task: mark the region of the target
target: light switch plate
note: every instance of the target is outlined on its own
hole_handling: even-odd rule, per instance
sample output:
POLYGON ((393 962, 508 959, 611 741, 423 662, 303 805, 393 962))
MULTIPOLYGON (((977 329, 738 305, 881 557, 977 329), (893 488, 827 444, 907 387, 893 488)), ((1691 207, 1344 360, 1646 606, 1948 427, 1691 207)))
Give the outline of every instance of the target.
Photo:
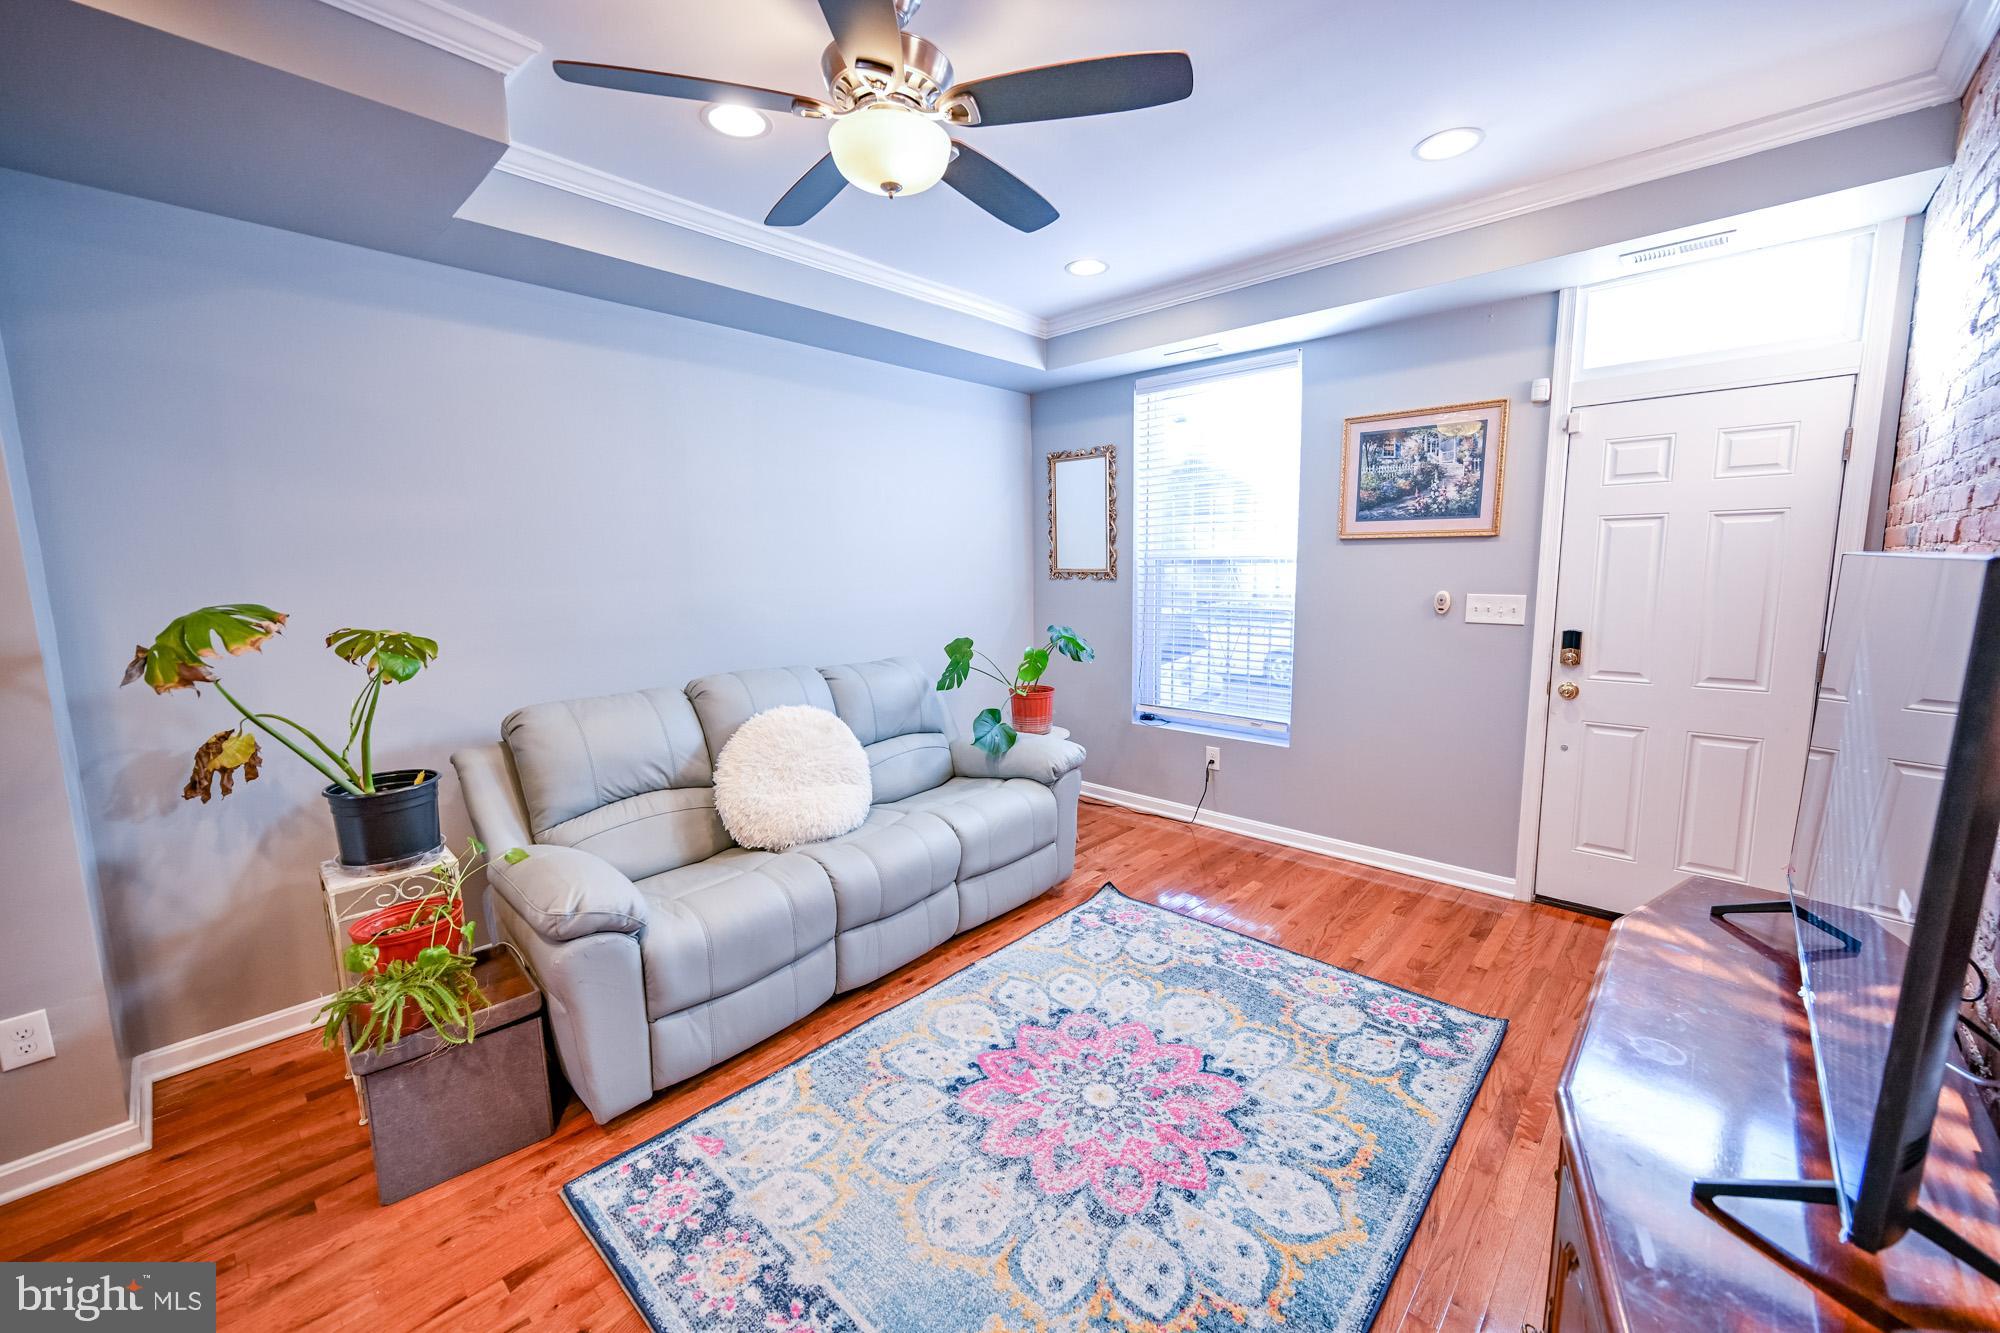
POLYGON ((0 1022, 0 1071, 5 1071, 52 1058, 55 1052, 47 1015, 44 1009, 0 1022))
POLYGON ((1513 625, 1526 625, 1526 595, 1518 595, 1468 593, 1465 600, 1465 622, 1470 623, 1513 625))

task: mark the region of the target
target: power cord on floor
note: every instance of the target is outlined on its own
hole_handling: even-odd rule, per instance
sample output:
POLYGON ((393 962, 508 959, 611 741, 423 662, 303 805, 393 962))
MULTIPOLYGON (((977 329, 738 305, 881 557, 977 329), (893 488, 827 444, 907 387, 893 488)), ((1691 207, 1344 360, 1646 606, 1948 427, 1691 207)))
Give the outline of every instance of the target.
POLYGON ((1193 813, 1186 822, 1191 825, 1196 823, 1209 790, 1211 781, 1215 770, 1211 768, 1205 767, 1203 788, 1193 813))

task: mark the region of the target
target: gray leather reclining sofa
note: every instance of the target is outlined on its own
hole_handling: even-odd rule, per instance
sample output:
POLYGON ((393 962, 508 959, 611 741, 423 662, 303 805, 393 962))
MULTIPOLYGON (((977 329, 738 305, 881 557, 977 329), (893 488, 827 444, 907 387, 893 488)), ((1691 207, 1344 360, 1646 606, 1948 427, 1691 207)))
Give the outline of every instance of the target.
POLYGON ((1000 760, 954 738, 928 672, 912 658, 832 667, 755 670, 704 677, 686 686, 535 705, 506 718, 501 741, 452 756, 478 836, 492 852, 488 895, 501 935, 521 950, 542 988, 562 1067, 593 1116, 601 1123, 777 1032, 844 991, 865 984, 1060 883, 1073 870, 1083 749, 1062 739, 1026 735, 1000 760), (863 743, 873 776, 873 809, 862 827, 841 837, 775 854, 734 845, 714 809, 712 762, 743 721, 765 709, 802 703, 835 712, 863 743), (499 855, 515 845, 530 849, 530 858, 509 866, 499 855))

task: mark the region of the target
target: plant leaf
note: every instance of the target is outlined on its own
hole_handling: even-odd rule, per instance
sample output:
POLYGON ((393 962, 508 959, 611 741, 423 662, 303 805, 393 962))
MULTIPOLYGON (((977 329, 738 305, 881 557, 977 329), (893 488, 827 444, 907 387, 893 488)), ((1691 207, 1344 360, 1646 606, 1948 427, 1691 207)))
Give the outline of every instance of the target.
POLYGON ((966 682, 970 674, 974 650, 972 638, 960 637, 946 644, 947 664, 935 688, 941 692, 957 688, 966 682))
POLYGON ((530 854, 524 849, 520 847, 514 847, 504 854, 502 858, 504 862, 510 865, 515 865, 530 858, 530 854))
POLYGON ((226 797, 233 792, 236 770, 242 770, 246 781, 255 780, 259 773, 260 758, 256 738, 251 733, 226 730, 209 737, 195 753, 191 775, 182 793, 184 799, 199 799, 206 804, 211 798, 215 782, 219 779, 221 794, 226 797))
POLYGON ((164 628, 151 646, 139 645, 121 683, 128 684, 142 678, 160 694, 216 679, 205 660, 224 652, 235 655, 259 649, 266 640, 281 631, 287 616, 259 604, 243 603, 205 607, 177 618, 164 628))
POLYGON ((343 660, 379 672, 386 682, 404 682, 412 678, 438 655, 438 645, 434 640, 405 632, 344 628, 327 635, 326 644, 343 660))
POLYGON ((1050 625, 1048 629, 1050 646, 1072 661, 1085 662, 1095 659, 1094 649, 1073 629, 1067 626, 1050 625))
POLYGON ((1003 721, 999 708, 987 708, 976 715, 972 724, 972 738, 974 744, 989 755, 996 758, 1010 750, 1018 738, 1014 728, 1003 721))
POLYGON ((1016 686, 1025 686, 1037 683, 1046 671, 1050 660, 1049 651, 1045 648, 1032 648, 1025 651, 1019 668, 1016 675, 1016 686))

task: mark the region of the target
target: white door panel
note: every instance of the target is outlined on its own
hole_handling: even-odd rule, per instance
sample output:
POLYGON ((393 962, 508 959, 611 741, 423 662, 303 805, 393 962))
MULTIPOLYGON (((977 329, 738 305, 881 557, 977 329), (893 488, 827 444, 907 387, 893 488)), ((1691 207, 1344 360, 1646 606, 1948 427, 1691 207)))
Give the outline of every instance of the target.
POLYGON ((1582 664, 1553 669, 1553 685, 1575 684, 1576 699, 1551 698, 1537 886, 1539 894, 1622 913, 1695 873, 1782 891, 1806 764, 1817 664, 1829 585, 1852 379, 1836 378, 1589 407, 1571 441, 1555 623, 1583 632, 1582 664))

